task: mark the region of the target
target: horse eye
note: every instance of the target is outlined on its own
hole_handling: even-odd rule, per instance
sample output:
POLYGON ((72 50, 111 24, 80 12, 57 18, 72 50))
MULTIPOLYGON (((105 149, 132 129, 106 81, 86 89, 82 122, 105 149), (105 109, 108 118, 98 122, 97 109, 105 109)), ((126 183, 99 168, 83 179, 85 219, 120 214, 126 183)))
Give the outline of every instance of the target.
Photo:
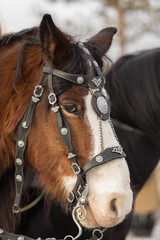
POLYGON ((63 108, 65 111, 71 114, 75 114, 78 115, 79 113, 78 109, 77 109, 76 105, 68 104, 69 105, 64 105, 63 108))

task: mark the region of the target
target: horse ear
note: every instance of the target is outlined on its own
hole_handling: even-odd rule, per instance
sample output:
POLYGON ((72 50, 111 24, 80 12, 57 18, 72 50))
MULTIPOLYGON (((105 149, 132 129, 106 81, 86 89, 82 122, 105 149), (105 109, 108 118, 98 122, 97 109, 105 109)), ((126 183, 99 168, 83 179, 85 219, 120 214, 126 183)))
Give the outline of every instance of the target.
POLYGON ((45 59, 51 67, 55 66, 56 67, 62 67, 71 54, 72 49, 71 44, 69 40, 65 34, 58 29, 52 20, 51 16, 49 14, 45 14, 43 17, 43 18, 40 25, 40 37, 42 49, 44 56, 45 59))
POLYGON ((106 28, 102 30, 97 34, 91 38, 89 39, 88 43, 91 44, 97 45, 102 51, 102 55, 104 55, 109 49, 111 45, 114 34, 117 32, 117 29, 113 27, 108 27, 110 28, 106 28))

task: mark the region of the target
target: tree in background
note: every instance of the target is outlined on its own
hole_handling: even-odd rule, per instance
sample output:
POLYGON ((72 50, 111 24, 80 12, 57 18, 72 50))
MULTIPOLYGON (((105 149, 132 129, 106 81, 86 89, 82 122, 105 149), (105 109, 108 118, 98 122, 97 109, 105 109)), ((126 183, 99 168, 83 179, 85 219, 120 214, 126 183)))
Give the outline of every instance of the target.
MULTIPOLYGON (((126 53, 128 45, 135 44, 140 44, 137 42, 145 36, 146 34, 146 38, 153 36, 158 38, 160 34, 160 24, 159 20, 160 12, 160 1, 154 0, 135 0, 137 1, 129 0, 96 0, 91 3, 99 2, 100 6, 94 14, 92 20, 96 18, 101 19, 105 26, 113 26, 117 27, 118 31, 117 36, 117 41, 119 48, 119 55, 123 55, 126 53)), ((83 23, 84 33, 86 28, 86 33, 93 32, 94 24, 90 24, 90 21, 83 23)), ((67 2, 70 4, 80 3, 80 6, 85 5, 85 0, 64 0, 62 1, 67 2)), ((75 22, 69 21, 68 24, 69 25, 75 24, 75 22)), ((47 0, 52 2, 56 2, 59 0, 47 0)), ((88 9, 88 15, 90 10, 88 9)))
POLYGON ((158 1, 150 0, 139 0, 135 1, 131 0, 102 0, 103 4, 107 7, 111 7, 115 11, 115 15, 113 17, 109 16, 109 18, 108 19, 107 14, 104 7, 103 6, 102 10, 100 14, 102 14, 105 22, 109 20, 117 23, 118 33, 118 38, 120 49, 120 55, 124 55, 126 52, 126 45, 136 40, 141 37, 145 34, 149 34, 158 36, 160 33, 160 24, 159 20, 160 12, 160 2, 158 5, 158 1))

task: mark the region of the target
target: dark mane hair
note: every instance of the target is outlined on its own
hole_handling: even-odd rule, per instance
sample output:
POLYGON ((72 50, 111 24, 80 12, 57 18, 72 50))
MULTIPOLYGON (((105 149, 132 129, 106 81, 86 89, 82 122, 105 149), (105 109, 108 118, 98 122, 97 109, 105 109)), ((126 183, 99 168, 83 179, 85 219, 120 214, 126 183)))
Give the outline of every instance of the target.
POLYGON ((107 89, 110 95, 112 104, 112 117, 115 117, 122 122, 127 123, 144 131, 147 135, 151 136, 155 142, 160 142, 160 129, 159 125, 160 105, 160 73, 159 69, 160 63, 160 48, 141 52, 131 55, 127 55, 121 58, 116 62, 114 66, 106 76, 107 84, 107 89), (118 110, 121 109, 121 111, 118 110))
POLYGON ((35 28, 31 28, 23 30, 19 32, 14 33, 10 33, 3 35, 0 39, 0 46, 6 46, 6 45, 14 43, 15 41, 19 41, 24 40, 22 41, 26 40, 25 41, 30 38, 34 38, 39 35, 39 31, 38 27, 33 27, 35 28))

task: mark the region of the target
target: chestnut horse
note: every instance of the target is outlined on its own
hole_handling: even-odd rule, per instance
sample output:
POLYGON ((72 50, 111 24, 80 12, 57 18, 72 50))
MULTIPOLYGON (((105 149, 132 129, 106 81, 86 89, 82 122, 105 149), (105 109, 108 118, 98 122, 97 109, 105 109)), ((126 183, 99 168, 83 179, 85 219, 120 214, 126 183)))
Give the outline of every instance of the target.
MULTIPOLYGON (((31 186, 35 186, 43 192, 47 199, 55 199, 67 211, 71 211, 73 219, 79 230, 77 237, 68 236, 64 239, 78 239, 82 232, 81 225, 87 228, 112 227, 123 221, 127 214, 131 211, 133 197, 130 185, 129 171, 123 150, 115 134, 110 118, 110 107, 108 94, 104 88, 105 80, 101 73, 102 57, 109 49, 116 29, 112 28, 104 29, 83 44, 75 42, 70 36, 65 34, 55 26, 50 15, 46 14, 43 18, 39 28, 34 28, 5 36, 0 39, 0 51, 1 89, 0 100, 1 114, 0 119, 1 125, 0 148, 0 176, 1 180, 0 193, 0 237, 15 239, 16 235, 7 233, 6 231, 16 232, 16 228, 20 219, 20 213, 23 209, 25 191, 31 186), (13 169, 15 173, 15 185, 13 181, 13 169)), ((97 239, 94 232, 104 235, 100 229, 96 229, 93 233, 93 239, 97 239)), ((27 237, 17 236, 22 239, 27 239, 27 237)))
MULTIPOLYGON (((127 162, 129 167, 131 182, 134 192, 134 197, 138 193, 156 166, 160 158, 160 133, 159 129, 160 107, 160 73, 159 69, 160 59, 160 48, 140 52, 122 57, 114 64, 106 76, 106 88, 110 96, 112 107, 112 112, 111 116, 116 127, 116 131, 121 143, 124 148, 127 155, 127 162)), ((40 234, 43 238, 55 235, 53 236, 61 237, 72 232, 72 235, 75 235, 77 230, 71 217, 63 212, 60 206, 53 202, 48 220, 49 221, 44 221, 43 199, 37 204, 37 206, 24 213, 18 231, 20 233, 24 233, 30 236, 38 237, 40 234)), ((132 220, 132 214, 130 214, 122 223, 106 230, 102 239, 107 240, 122 240, 126 239, 127 234, 131 226, 132 220)), ((90 232, 88 231, 83 233, 81 240, 89 238, 90 232)))

